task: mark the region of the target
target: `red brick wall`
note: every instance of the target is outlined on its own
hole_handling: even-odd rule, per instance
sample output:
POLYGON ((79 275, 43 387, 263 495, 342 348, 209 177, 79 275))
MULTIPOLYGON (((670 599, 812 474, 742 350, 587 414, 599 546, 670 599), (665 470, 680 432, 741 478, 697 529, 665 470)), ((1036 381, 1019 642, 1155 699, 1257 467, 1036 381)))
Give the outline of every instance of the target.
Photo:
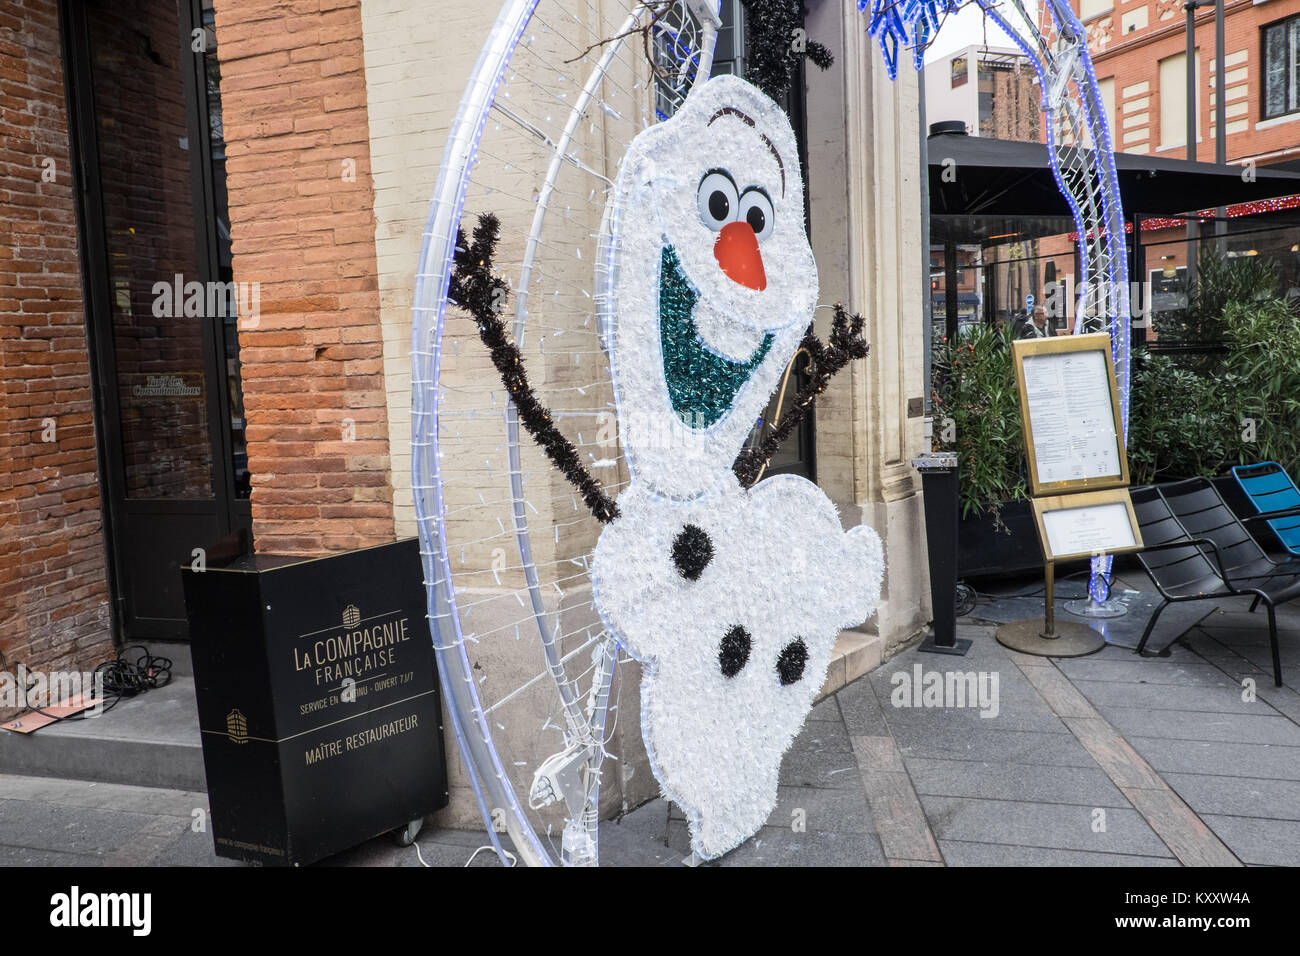
MULTIPOLYGON (((1186 51, 1185 14, 1174 0, 1116 0, 1113 11, 1088 22, 1092 39, 1099 36, 1098 25, 1112 16, 1112 28, 1104 45, 1092 44, 1093 59, 1098 78, 1115 77, 1116 118, 1116 149, 1123 150, 1122 89, 1146 81, 1150 83, 1150 150, 1155 155, 1160 145, 1160 122, 1159 60, 1186 51), (1119 30, 1122 15, 1143 6, 1148 7, 1148 27, 1124 34, 1119 30), (1172 19, 1158 20, 1161 9, 1175 9, 1172 19)), ((1300 13, 1300 0, 1272 0, 1258 5, 1249 0, 1228 0, 1225 9, 1225 53, 1247 50, 1247 112, 1242 117, 1228 117, 1228 125, 1241 118, 1249 120, 1248 130, 1228 133, 1226 155, 1230 162, 1257 156, 1262 164, 1300 157, 1300 122, 1275 125, 1259 131, 1254 127, 1262 118, 1262 47, 1261 26, 1300 13)), ((1216 142, 1211 136, 1216 114, 1210 100, 1210 82, 1215 55, 1214 11, 1212 7, 1198 12, 1195 31, 1198 54, 1198 116, 1199 128, 1198 159, 1213 162, 1216 142)), ((1159 153, 1181 159, 1187 154, 1181 147, 1159 153)), ((1242 101, 1230 98, 1235 83, 1230 81, 1228 107, 1242 101)), ((1229 75, 1244 65, 1227 66, 1229 75)))
POLYGON ((78 256, 74 191, 55 0, 10 0, 0 11, 0 652, 35 669, 89 670, 112 654, 85 324, 78 256), (53 421, 53 441, 42 441, 47 419, 53 421), (43 181, 46 160, 53 160, 53 181, 43 181))
POLYGON ((240 332, 255 541, 259 551, 310 553, 363 546, 393 539, 393 522, 374 238, 360 0, 217 0, 216 14, 236 281, 261 283, 260 324, 240 332), (353 422, 354 440, 347 441, 346 420, 353 422))

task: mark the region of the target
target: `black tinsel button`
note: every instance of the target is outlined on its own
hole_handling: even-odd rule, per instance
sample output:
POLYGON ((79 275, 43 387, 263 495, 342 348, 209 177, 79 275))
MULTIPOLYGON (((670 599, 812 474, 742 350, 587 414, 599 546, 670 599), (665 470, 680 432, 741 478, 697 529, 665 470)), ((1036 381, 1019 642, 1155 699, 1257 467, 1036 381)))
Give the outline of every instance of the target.
POLYGON ((682 576, 691 581, 698 580, 702 573, 713 557, 714 552, 710 537, 705 530, 694 524, 687 524, 677 536, 672 547, 673 562, 682 576))
POLYGON ((719 652, 719 664, 721 672, 727 678, 733 677, 742 670, 748 660, 752 644, 752 639, 749 633, 742 627, 738 625, 730 629, 722 640, 719 652))
POLYGON ((807 662, 808 654, 807 648, 802 639, 796 639, 782 650, 775 665, 782 685, 789 685, 797 682, 802 676, 807 662))

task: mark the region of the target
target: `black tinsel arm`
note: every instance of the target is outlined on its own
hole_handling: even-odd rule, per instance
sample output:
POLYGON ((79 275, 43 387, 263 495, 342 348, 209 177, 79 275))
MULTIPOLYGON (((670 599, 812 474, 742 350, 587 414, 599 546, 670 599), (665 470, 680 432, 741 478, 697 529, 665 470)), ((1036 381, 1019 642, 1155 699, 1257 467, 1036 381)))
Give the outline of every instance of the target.
POLYGON ((732 466, 743 488, 752 487, 777 451, 793 431, 812 409, 818 395, 824 391, 833 376, 855 359, 866 358, 870 348, 862 335, 864 320, 860 315, 848 313, 837 303, 828 346, 815 337, 811 323, 799 348, 808 355, 806 370, 811 380, 797 394, 788 409, 783 413, 770 434, 754 447, 741 452, 732 466))
POLYGON ((619 509, 600 484, 584 467, 574 446, 557 428, 549 411, 541 405, 527 377, 523 356, 515 343, 511 341, 502 315, 508 289, 504 280, 493 273, 493 260, 500 230, 499 220, 493 213, 479 215, 471 243, 467 242, 463 229, 458 230, 448 294, 451 301, 465 310, 475 319, 481 339, 486 347, 525 428, 552 462, 581 493, 584 502, 598 520, 606 524, 619 516, 619 509))
POLYGON ((796 44, 796 30, 802 29, 806 12, 804 0, 742 0, 746 15, 747 64, 745 78, 777 101, 789 90, 795 75, 795 68, 800 57, 805 57, 823 71, 833 64, 833 56, 825 46, 802 35, 802 44, 796 44))

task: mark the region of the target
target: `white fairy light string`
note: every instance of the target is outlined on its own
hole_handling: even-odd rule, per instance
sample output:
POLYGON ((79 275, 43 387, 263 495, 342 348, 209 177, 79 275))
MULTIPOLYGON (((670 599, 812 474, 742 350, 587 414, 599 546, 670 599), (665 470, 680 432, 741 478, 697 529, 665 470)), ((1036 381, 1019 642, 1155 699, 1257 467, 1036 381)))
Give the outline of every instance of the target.
POLYGON ((500 388, 483 391, 491 376, 460 374, 484 361, 470 325, 447 314, 446 291, 456 229, 467 209, 500 213, 508 228, 529 238, 514 264, 504 264, 515 301, 515 339, 546 368, 545 394, 558 419, 586 438, 574 443, 588 465, 602 464, 602 481, 612 495, 621 488, 618 451, 599 431, 615 416, 608 384, 595 371, 606 362, 596 328, 592 267, 598 222, 581 229, 590 207, 603 208, 610 179, 601 171, 621 155, 621 144, 655 121, 654 99, 675 95, 656 82, 643 58, 640 35, 603 43, 661 13, 654 30, 672 29, 691 62, 679 66, 686 78, 693 77, 705 41, 710 51, 714 35, 672 3, 630 4, 621 23, 601 20, 593 3, 578 12, 535 0, 505 4, 477 66, 445 151, 421 256, 413 315, 413 480, 436 647, 453 727, 488 829, 505 828, 524 863, 556 863, 550 843, 537 834, 554 832, 556 817, 530 813, 515 795, 542 749, 553 747, 556 729, 588 752, 590 776, 576 820, 591 842, 573 838, 579 852, 594 857, 601 762, 607 740, 606 713, 619 705, 609 701, 616 652, 600 624, 559 627, 559 619, 580 617, 583 607, 563 605, 589 573, 574 562, 591 548, 580 544, 593 522, 569 489, 561 488, 518 431, 514 408, 500 388), (539 648, 542 667, 498 686, 474 664, 498 639, 539 648), (514 761, 501 747, 550 695, 560 703, 559 711, 541 720, 551 741, 513 748, 530 759, 514 761), (514 616, 501 611, 499 598, 481 594, 481 582, 518 581, 514 616), (551 516, 541 541, 527 524, 540 511, 551 516), (520 170, 539 167, 549 170, 537 189, 520 170), (506 495, 480 492, 505 485, 506 495), (492 560, 509 549, 515 560, 492 560))
MULTIPOLYGON (((1080 298, 1076 308, 1074 334, 1097 331, 1099 325, 1109 332, 1120 397, 1122 433, 1126 441, 1129 421, 1131 348, 1129 284, 1124 222, 1110 132, 1088 46, 1086 31, 1067 0, 1043 0, 1028 9, 1021 0, 857 0, 858 8, 870 13, 870 29, 880 42, 892 78, 897 74, 899 49, 911 48, 915 67, 921 69, 924 50, 946 15, 973 1, 1004 30, 1028 58, 1039 79, 1049 147, 1049 160, 1058 185, 1071 210, 1080 246, 1080 298)), ((1105 555, 1093 559, 1089 592, 1094 609, 1107 601, 1113 557, 1105 555)))
MULTIPOLYGON (((605 370, 612 332, 604 316, 610 275, 610 217, 594 222, 590 211, 606 208, 619 159, 634 136, 676 108, 699 76, 707 76, 716 34, 702 12, 712 1, 628 2, 615 18, 600 16, 607 4, 506 0, 477 63, 448 138, 424 236, 413 304, 412 351, 412 478, 433 635, 451 726, 476 800, 499 860, 512 859, 498 834, 506 831, 522 863, 595 862, 604 756, 618 729, 624 682, 609 703, 619 653, 585 588, 597 526, 572 489, 519 430, 517 410, 497 381, 471 322, 446 301, 458 226, 487 211, 500 216, 506 238, 498 271, 509 279, 514 338, 538 374, 540 391, 583 462, 615 499, 628 488, 629 468, 612 436, 618 401, 605 370), (532 787, 532 773, 560 745, 575 751, 585 780, 575 801, 548 810, 532 787), (665 72, 650 69, 646 48, 679 54, 665 72), (564 823, 558 852, 550 837, 564 823), (537 169, 547 170, 540 184, 529 177, 537 169)), ((1057 170, 1086 243, 1085 268, 1095 275, 1123 274, 1122 231, 1105 225, 1118 213, 1086 150, 1056 146, 1057 170)), ((1059 111, 1062 143, 1108 143, 1093 79, 1081 105, 1059 111)), ((1123 300, 1107 313, 1095 297, 1084 304, 1090 314, 1108 314, 1113 329, 1127 312, 1127 281, 1110 286, 1123 300)), ((1065 63, 1058 52, 1034 38, 1044 63, 1065 63)), ((1079 85, 1077 59, 1070 60, 1071 92, 1079 85)), ((1126 337, 1122 379, 1127 413, 1126 337)))

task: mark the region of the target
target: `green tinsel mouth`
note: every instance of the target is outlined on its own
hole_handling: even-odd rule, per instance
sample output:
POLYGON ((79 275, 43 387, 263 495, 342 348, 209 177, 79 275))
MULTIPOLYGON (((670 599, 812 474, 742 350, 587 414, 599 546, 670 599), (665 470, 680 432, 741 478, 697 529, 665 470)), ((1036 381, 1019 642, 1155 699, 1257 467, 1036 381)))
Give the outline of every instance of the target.
POLYGON ((709 349, 699 334, 693 315, 699 296, 682 270, 679 259, 671 245, 662 248, 659 299, 660 334, 666 384, 674 411, 682 422, 695 429, 706 428, 719 421, 731 406, 737 393, 768 353, 774 341, 774 333, 768 332, 748 360, 738 362, 726 358, 709 349))

